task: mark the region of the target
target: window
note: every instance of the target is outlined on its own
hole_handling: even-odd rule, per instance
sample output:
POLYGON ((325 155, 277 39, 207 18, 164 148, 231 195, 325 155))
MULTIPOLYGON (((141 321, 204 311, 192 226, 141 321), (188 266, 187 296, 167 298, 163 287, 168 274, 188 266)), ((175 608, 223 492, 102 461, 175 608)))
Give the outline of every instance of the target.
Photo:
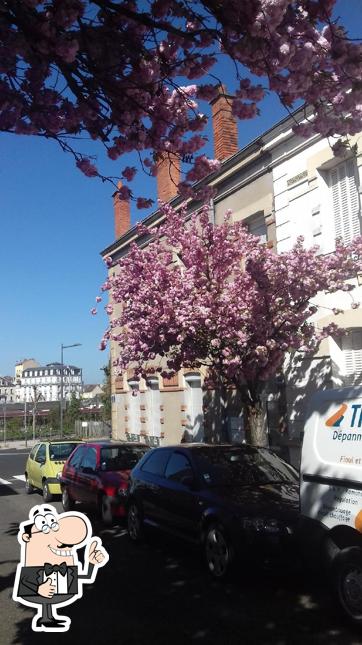
POLYGON ((344 355, 345 379, 345 385, 359 385, 362 381, 362 329, 352 329, 347 335, 342 337, 342 350, 344 355))
POLYGON ((72 452, 77 444, 73 443, 66 443, 52 444, 52 442, 49 446, 49 453, 51 461, 65 461, 69 456, 72 452))
POLYGON ((173 481, 180 482, 186 477, 189 481, 193 476, 193 471, 190 463, 187 457, 180 453, 175 452, 172 455, 167 465, 165 474, 166 478, 173 481))
POLYGON ((82 468, 89 468, 93 470, 97 469, 96 468, 96 449, 94 448, 88 448, 82 463, 82 468))
POLYGON ((69 466, 74 467, 72 468, 78 469, 80 466, 83 457, 86 451, 86 447, 82 447, 77 449, 76 449, 69 462, 69 466))
POLYGON ((37 452, 36 456, 35 461, 39 463, 44 463, 46 459, 46 448, 45 444, 41 444, 37 452))
POLYGON ((345 242, 349 242, 355 237, 361 233, 358 193, 355 174, 355 164, 353 159, 350 159, 330 170, 329 181, 332 196, 332 200, 335 230, 335 238, 341 237, 345 242))
POLYGON ((39 446, 39 444, 36 444, 32 449, 29 456, 31 458, 29 459, 34 459, 35 454, 39 446))
POLYGON ((213 448, 202 448, 198 450, 195 457, 199 472, 204 483, 208 486, 235 486, 242 485, 249 486, 255 484, 263 485, 275 482, 280 483, 298 483, 298 475, 294 468, 266 449, 258 449, 248 446, 241 448, 236 446, 231 448, 221 446, 213 448))
POLYGON ((265 221, 264 213, 262 212, 254 215, 248 218, 247 218, 246 222, 249 233, 258 237, 259 237, 261 242, 265 243, 267 240, 267 229, 265 221))
POLYGON ((199 373, 185 373, 185 379, 187 386, 184 393, 185 397, 185 403, 187 407, 187 429, 190 430, 194 440, 199 440, 203 435, 203 425, 204 421, 203 412, 203 394, 201 384, 201 378, 199 373))
POLYGON ((144 463, 141 469, 143 472, 147 472, 156 475, 163 476, 166 464, 170 455, 170 450, 156 449, 154 452, 152 451, 148 459, 144 463))
POLYGON ((128 470, 132 469, 143 456, 147 450, 147 448, 136 447, 132 448, 127 447, 108 447, 101 448, 101 459, 100 457, 101 469, 104 471, 109 471, 128 470))

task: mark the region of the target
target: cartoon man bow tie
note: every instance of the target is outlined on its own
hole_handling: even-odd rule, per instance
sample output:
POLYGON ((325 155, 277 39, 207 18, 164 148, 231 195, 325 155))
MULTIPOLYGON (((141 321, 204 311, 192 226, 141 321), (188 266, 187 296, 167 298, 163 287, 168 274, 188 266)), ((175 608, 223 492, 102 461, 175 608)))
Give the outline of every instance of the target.
POLYGON ((54 507, 46 505, 35 506, 30 512, 29 520, 20 525, 18 540, 21 546, 21 558, 17 570, 13 594, 13 599, 25 605, 39 609, 32 622, 33 631, 68 631, 70 624, 70 617, 58 616, 53 606, 66 606, 82 596, 84 583, 93 583, 96 576, 97 568, 106 564, 109 558, 98 537, 91 539, 92 531, 88 518, 80 512, 66 512, 58 515, 54 507), (78 563, 77 548, 86 547, 85 569, 78 563))

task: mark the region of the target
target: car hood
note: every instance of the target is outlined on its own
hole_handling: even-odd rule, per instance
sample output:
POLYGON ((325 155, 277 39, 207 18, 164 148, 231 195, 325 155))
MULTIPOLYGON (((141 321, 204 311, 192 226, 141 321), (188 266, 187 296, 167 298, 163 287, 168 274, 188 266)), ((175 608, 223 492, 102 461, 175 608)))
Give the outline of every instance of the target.
POLYGON ((245 486, 224 486, 209 488, 207 497, 211 497, 224 506, 228 506, 233 512, 243 516, 256 516, 273 517, 277 519, 297 517, 299 513, 299 483, 274 483, 272 484, 245 486))

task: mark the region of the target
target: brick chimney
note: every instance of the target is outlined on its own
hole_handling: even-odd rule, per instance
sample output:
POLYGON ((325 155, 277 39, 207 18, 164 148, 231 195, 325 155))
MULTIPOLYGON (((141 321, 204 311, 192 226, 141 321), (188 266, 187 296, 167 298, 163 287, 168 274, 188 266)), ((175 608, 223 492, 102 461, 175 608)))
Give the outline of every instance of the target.
POLYGON ((180 161, 178 157, 170 153, 167 153, 159 157, 157 168, 157 185, 158 199, 167 202, 176 196, 178 192, 177 187, 180 180, 180 161))
POLYGON ((236 153, 239 149, 238 144, 238 132, 237 121, 232 112, 232 105, 233 97, 227 94, 225 85, 219 85, 218 94, 210 103, 212 110, 212 116, 214 143, 214 155, 216 159, 222 161, 236 153))
MULTIPOLYGON (((130 204, 129 200, 120 200, 117 192, 113 193, 114 214, 115 234, 115 238, 118 239, 128 231, 130 227, 130 204)), ((122 183, 120 180, 117 185, 119 189, 122 187, 122 183)))

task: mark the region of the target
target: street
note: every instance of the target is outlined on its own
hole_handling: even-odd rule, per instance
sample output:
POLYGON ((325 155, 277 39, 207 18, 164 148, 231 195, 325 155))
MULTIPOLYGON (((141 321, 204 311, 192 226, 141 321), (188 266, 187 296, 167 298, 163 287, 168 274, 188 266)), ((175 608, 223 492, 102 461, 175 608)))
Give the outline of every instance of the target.
MULTIPOLYGON (((0 589, 1 618, 0 645, 43 643, 63 643, 70 638, 72 643, 99 645, 118 643, 122 645, 181 645, 191 643, 220 645, 259 644, 287 644, 304 643, 355 645, 362 644, 362 638, 358 629, 345 624, 332 602, 325 581, 306 574, 284 571, 274 572, 263 569, 246 573, 241 569, 231 582, 223 583, 212 580, 207 573, 198 549, 182 545, 176 540, 154 533, 140 546, 131 545, 123 524, 104 529, 93 513, 90 517, 95 534, 100 536, 111 560, 99 573, 93 585, 84 585, 84 597, 62 610, 72 621, 69 634, 34 634, 31 630, 32 610, 16 604, 11 597, 15 571, 19 555, 17 536, 19 522, 27 519, 29 508, 43 500, 39 494, 26 495, 22 478, 27 451, 0 450, 0 528, 1 534, 0 589)), ((58 499, 53 505, 60 511, 61 505, 58 499)), ((78 510, 86 511, 79 505, 78 510)))

